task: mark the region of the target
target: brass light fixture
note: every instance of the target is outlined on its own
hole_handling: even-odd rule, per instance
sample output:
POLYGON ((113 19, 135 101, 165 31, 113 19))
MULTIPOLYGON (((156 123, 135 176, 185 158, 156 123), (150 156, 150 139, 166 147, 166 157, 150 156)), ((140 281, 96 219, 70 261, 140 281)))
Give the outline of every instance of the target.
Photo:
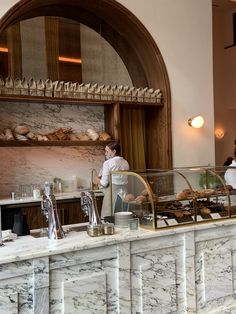
POLYGON ((222 128, 218 128, 216 129, 215 130, 215 134, 216 138, 221 139, 224 137, 225 133, 223 129, 222 128))
POLYGON ((199 115, 200 116, 196 116, 192 118, 189 118, 188 121, 189 126, 196 128, 201 128, 203 126, 204 122, 204 121, 203 117, 199 115))

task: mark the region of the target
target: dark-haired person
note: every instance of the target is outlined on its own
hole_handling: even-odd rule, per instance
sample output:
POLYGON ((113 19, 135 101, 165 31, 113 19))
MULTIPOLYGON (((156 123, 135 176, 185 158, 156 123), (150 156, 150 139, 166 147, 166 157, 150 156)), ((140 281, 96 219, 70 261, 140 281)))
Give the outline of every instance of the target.
POLYGON ((231 165, 231 164, 233 160, 233 158, 231 157, 227 157, 226 161, 224 162, 224 166, 227 166, 231 165))
MULTIPOLYGON (((119 143, 115 142, 113 143, 109 143, 105 148, 105 162, 103 163, 102 172, 101 176, 96 176, 96 183, 103 187, 104 195, 102 208, 101 215, 102 219, 105 216, 109 216, 113 214, 113 210, 111 207, 110 182, 110 171, 129 171, 129 163, 124 158, 120 156, 121 149, 119 143)), ((115 173, 112 177, 112 203, 114 207, 116 200, 117 196, 119 192, 125 192, 128 181, 127 176, 123 175, 115 175, 115 173)))
POLYGON ((233 159, 231 164, 230 164, 228 169, 226 171, 224 177, 227 185, 231 185, 235 190, 236 188, 236 149, 235 147, 234 154, 234 159, 233 159), (233 167, 232 168, 232 169, 229 168, 233 167))

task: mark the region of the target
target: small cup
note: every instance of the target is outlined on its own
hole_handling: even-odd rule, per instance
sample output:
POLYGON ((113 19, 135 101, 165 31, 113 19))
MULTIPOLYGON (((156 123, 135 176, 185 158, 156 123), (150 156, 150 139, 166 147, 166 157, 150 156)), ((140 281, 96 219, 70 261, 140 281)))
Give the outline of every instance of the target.
POLYGON ((106 235, 110 235, 114 234, 115 228, 114 229, 114 224, 112 223, 106 223, 102 225, 103 234, 106 235))
POLYGON ((34 188, 33 191, 33 198, 36 199, 40 197, 40 189, 36 188, 34 188))
POLYGON ((129 219, 128 221, 128 225, 130 230, 138 230, 139 228, 139 218, 132 218, 134 219, 129 219))
POLYGON ((102 226, 100 225, 92 226, 94 225, 88 225, 87 228, 87 234, 92 237, 96 237, 102 235, 102 226))

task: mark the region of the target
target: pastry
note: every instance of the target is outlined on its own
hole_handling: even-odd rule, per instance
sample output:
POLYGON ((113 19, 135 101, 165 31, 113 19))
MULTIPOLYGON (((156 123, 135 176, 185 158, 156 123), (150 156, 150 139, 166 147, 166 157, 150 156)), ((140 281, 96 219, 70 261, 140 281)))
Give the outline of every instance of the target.
POLYGON ((35 135, 37 140, 40 141, 44 141, 44 139, 42 135, 41 134, 37 134, 35 135))
POLYGON ((77 136, 78 138, 78 140, 83 141, 87 141, 91 140, 87 134, 81 134, 77 136))
MULTIPOLYGON (((157 203, 158 201, 158 196, 156 194, 152 194, 152 198, 154 203, 157 203)), ((147 199, 149 201, 151 201, 149 196, 148 194, 147 199)))
POLYGON ((226 187, 229 191, 232 190, 233 190, 233 189, 232 185, 226 185, 226 187))
POLYGON ((141 204, 145 202, 147 202, 147 198, 145 196, 141 195, 140 195, 136 197, 135 200, 137 204, 141 204))
POLYGON ((15 139, 13 134, 11 130, 12 129, 5 129, 4 133, 5 131, 5 136, 6 140, 14 140, 15 139))
POLYGON ((59 140, 69 140, 69 138, 68 133, 71 132, 71 129, 61 128, 56 131, 54 133, 58 139, 59 140))
POLYGON ((6 138, 4 134, 2 132, 0 135, 0 140, 5 140, 6 138))
POLYGON ((148 196, 148 192, 145 188, 141 193, 141 195, 146 196, 148 196))
POLYGON ((18 125, 20 126, 16 126, 14 130, 14 132, 18 134, 25 135, 29 132, 30 132, 30 130, 27 126, 23 125, 18 125))
POLYGON ((63 132, 67 134, 72 132, 72 127, 62 127, 60 130, 63 132))
POLYGON ((135 200, 135 198, 133 194, 128 193, 128 194, 125 195, 124 200, 126 202, 130 202, 135 200))
POLYGON ((176 195, 176 200, 183 200, 187 198, 188 197, 188 193, 183 191, 179 193, 176 195))
POLYGON ((209 208, 205 207, 204 207, 200 209, 200 213, 204 215, 205 214, 210 214, 211 212, 211 210, 209 208))
POLYGON ((72 133, 73 134, 69 134, 68 136, 70 140, 74 141, 78 141, 78 139, 77 135, 72 133))
POLYGON ((26 136, 19 134, 15 134, 16 139, 20 141, 25 141, 29 140, 26 136))
POLYGON ((185 214, 181 211, 174 211, 174 213, 175 217, 180 218, 182 218, 184 215, 185 214))
POLYGON ((30 139, 33 140, 37 139, 36 138, 35 134, 32 132, 28 132, 25 136, 30 139))
POLYGON ((99 136, 99 135, 95 130, 91 129, 87 129, 86 133, 89 137, 91 139, 94 141, 98 140, 99 136))
POLYGON ((48 141, 49 140, 47 136, 48 135, 42 135, 42 141, 48 141))
POLYGON ((205 189, 204 192, 205 192, 205 196, 209 196, 213 194, 214 194, 215 190, 213 189, 205 189))
POLYGON ((99 140, 104 141, 112 140, 111 139, 111 137, 107 132, 103 131, 101 132, 100 132, 99 136, 99 140))
POLYGON ((47 134, 48 139, 51 141, 58 141, 58 140, 57 136, 53 133, 48 133, 50 134, 47 134))

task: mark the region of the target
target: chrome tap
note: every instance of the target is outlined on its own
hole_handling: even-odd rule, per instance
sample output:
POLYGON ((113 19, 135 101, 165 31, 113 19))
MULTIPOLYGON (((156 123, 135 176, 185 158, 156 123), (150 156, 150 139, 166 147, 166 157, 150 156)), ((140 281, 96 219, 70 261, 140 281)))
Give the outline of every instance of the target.
POLYGON ((82 191, 81 194, 81 208, 87 217, 88 215, 89 217, 89 225, 95 226, 101 224, 101 220, 98 212, 96 200, 95 195, 93 191, 82 191))
POLYGON ((43 213, 46 217, 48 221, 48 238, 51 239, 60 239, 65 237, 65 235, 64 231, 62 227, 58 216, 56 199, 54 195, 53 194, 53 184, 49 183, 50 182, 45 182, 45 189, 43 197, 41 204, 41 206, 43 213))
POLYGON ((81 194, 81 208, 87 217, 88 215, 89 217, 89 225, 87 228, 87 233, 91 236, 98 236, 102 234, 102 228, 101 219, 98 212, 96 200, 95 195, 93 191, 82 191, 81 194))
POLYGON ((95 177, 96 179, 97 173, 96 169, 92 168, 94 169, 91 169, 91 175, 90 188, 91 190, 95 190, 98 189, 98 185, 99 184, 95 183, 94 182, 95 177))

